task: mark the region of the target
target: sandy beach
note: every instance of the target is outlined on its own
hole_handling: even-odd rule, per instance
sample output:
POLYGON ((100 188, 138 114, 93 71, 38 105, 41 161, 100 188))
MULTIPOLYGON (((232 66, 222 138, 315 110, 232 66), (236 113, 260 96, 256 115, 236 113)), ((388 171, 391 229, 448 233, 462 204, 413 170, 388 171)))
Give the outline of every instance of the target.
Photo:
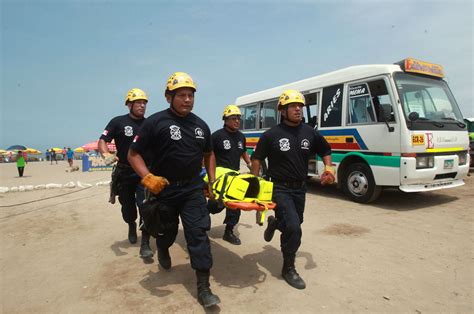
MULTIPOLYGON (((317 313, 382 312, 415 313, 437 312, 470 313, 474 311, 473 284, 474 280, 473 219, 474 179, 470 176, 463 187, 424 193, 407 194, 394 190, 385 191, 374 204, 364 205, 349 202, 336 187, 322 188, 317 181, 309 183, 302 244, 296 259, 297 270, 307 283, 306 290, 294 290, 281 279, 281 257, 278 233, 269 244, 263 240, 264 227, 256 225, 254 213, 243 213, 236 231, 243 245, 234 246, 222 240, 224 213, 212 216, 211 242, 214 264, 211 274, 211 288, 221 299, 221 304, 208 312, 239 313, 317 313)), ((206 312, 196 300, 195 275, 191 268, 181 227, 176 243, 171 248, 173 267, 169 272, 158 268, 156 256, 148 264, 138 257, 139 243, 132 245, 127 241, 127 225, 122 221, 119 204, 108 204, 108 186, 95 184, 110 180, 110 172, 66 172, 67 162, 59 161, 57 165, 46 162, 30 162, 25 169, 25 177, 19 179, 15 163, 0 164, 0 187, 8 187, 54 183, 61 184, 81 182, 85 188, 67 187, 0 194, 1 274, 1 313, 75 313, 206 312)), ((156 245, 152 241, 152 249, 156 252, 156 245)))

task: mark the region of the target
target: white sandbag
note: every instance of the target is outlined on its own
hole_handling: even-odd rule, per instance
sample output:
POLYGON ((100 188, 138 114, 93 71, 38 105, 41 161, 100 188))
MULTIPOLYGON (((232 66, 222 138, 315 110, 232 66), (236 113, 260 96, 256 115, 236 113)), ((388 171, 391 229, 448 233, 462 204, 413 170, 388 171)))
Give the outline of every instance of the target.
POLYGON ((5 193, 9 192, 10 189, 7 187, 0 187, 0 193, 5 193))
POLYGON ((83 183, 79 181, 77 181, 77 186, 81 188, 91 187, 93 185, 88 183, 83 183))
POLYGON ((42 185, 37 185, 33 188, 36 190, 41 190, 46 189, 46 185, 44 184, 40 184, 42 185))
POLYGON ((63 187, 72 188, 76 187, 76 184, 73 182, 71 181, 63 185, 63 187))
POLYGON ((62 186, 62 184, 52 183, 48 183, 47 185, 46 183, 46 188, 48 189, 61 188, 62 186))
POLYGON ((18 192, 18 187, 14 186, 10 188, 10 191, 13 192, 18 192))

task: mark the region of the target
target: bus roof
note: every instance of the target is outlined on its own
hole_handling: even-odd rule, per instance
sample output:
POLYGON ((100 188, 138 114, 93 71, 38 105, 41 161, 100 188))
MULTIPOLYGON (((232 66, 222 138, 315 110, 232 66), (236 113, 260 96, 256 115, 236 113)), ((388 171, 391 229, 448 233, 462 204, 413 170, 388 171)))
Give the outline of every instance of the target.
POLYGON ((393 64, 380 64, 376 65, 361 65, 344 68, 339 70, 316 76, 265 90, 239 97, 236 100, 236 105, 241 105, 274 98, 278 98, 282 92, 288 89, 295 89, 301 91, 307 91, 349 81, 385 74, 402 71, 399 65, 393 64))

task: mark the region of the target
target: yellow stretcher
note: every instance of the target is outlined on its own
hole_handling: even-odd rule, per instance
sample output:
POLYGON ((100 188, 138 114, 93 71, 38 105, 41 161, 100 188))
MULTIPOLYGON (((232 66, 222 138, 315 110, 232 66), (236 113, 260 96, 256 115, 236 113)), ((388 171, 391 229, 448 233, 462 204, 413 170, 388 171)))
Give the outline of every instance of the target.
MULTIPOLYGON (((217 199, 221 199, 227 208, 235 210, 239 209, 246 211, 250 211, 254 210, 258 212, 260 220, 258 223, 263 225, 267 211, 276 207, 276 203, 272 202, 273 183, 251 174, 242 174, 231 169, 220 167, 216 167, 216 180, 212 187, 212 191, 217 199)), ((206 174, 203 180, 207 183, 208 179, 206 174)))

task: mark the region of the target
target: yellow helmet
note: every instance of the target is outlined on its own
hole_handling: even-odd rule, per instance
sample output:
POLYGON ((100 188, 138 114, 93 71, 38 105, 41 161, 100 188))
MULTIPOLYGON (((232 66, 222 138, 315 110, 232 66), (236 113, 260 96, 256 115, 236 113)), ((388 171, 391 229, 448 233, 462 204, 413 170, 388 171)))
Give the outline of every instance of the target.
POLYGON ((131 88, 133 89, 129 90, 125 99, 125 104, 126 106, 128 102, 133 102, 133 101, 142 99, 147 101, 148 103, 148 98, 145 92, 142 90, 138 88, 131 88))
POLYGON ((222 119, 224 120, 228 117, 233 115, 237 115, 241 116, 241 112, 239 108, 235 105, 229 105, 227 106, 226 106, 223 112, 223 116, 222 119))
POLYGON ((178 89, 178 88, 187 87, 194 89, 194 91, 196 91, 196 87, 191 76, 186 73, 182 72, 175 72, 175 73, 171 75, 168 79, 166 87, 166 91, 172 91, 178 89))
POLYGON ((303 94, 298 91, 289 89, 285 91, 281 94, 279 98, 278 105, 279 108, 283 106, 285 106, 291 103, 299 103, 303 105, 304 107, 305 103, 305 99, 303 95, 303 94))

